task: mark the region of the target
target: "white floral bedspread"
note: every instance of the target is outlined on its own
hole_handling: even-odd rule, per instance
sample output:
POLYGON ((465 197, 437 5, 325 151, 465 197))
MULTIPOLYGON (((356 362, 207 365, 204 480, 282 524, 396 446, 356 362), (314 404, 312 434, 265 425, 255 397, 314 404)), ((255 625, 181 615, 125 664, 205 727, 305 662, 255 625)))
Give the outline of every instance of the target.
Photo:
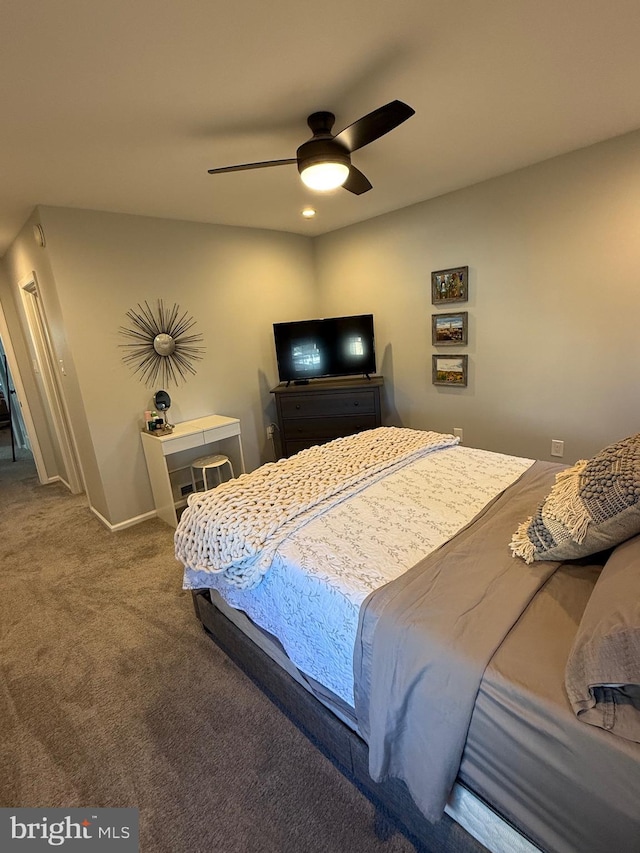
POLYGON ((354 706, 352 660, 361 602, 374 590, 397 577, 458 532, 488 503, 522 474, 535 461, 465 447, 455 446, 427 456, 385 477, 295 532, 279 545, 270 569, 258 587, 247 591, 230 586, 221 576, 211 575, 210 587, 217 589, 230 605, 247 613, 257 624, 277 637, 296 666, 354 706))
POLYGON ((291 457, 270 463, 210 490, 190 495, 187 508, 180 519, 174 536, 176 557, 185 565, 184 588, 207 588, 209 574, 224 573, 225 581, 243 589, 253 588, 261 582, 280 543, 308 523, 384 476, 416 459, 457 444, 459 439, 449 434, 395 427, 379 427, 308 448, 291 457))

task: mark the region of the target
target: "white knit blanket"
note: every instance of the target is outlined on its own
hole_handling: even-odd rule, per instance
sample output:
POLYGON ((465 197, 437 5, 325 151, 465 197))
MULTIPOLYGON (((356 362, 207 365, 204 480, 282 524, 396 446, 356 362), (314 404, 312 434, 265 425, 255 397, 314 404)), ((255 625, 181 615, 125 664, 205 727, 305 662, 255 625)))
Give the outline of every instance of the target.
POLYGON ((277 546, 290 534, 321 514, 393 470, 431 452, 457 444, 459 439, 451 435, 393 427, 381 427, 304 450, 292 457, 270 463, 206 492, 192 495, 178 525, 175 536, 176 558, 191 570, 223 574, 230 584, 247 589, 257 586, 270 566, 277 546))

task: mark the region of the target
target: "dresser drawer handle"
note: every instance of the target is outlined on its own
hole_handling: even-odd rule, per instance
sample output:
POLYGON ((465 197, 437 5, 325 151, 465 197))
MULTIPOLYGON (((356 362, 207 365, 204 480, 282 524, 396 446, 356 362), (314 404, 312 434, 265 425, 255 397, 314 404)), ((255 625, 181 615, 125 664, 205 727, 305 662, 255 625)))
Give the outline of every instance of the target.
POLYGON ((357 407, 359 406, 359 402, 358 401, 354 401, 354 406, 357 407))
POLYGON ((296 410, 299 410, 301 408, 300 404, 296 404, 295 406, 296 410))

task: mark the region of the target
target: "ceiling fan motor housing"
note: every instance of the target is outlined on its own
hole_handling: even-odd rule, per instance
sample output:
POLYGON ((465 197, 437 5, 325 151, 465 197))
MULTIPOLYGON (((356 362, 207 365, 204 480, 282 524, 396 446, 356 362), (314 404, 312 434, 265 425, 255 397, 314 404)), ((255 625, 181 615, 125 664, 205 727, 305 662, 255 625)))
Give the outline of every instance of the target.
POLYGON ((298 170, 301 173, 310 166, 326 162, 342 163, 349 168, 351 167, 351 159, 349 151, 344 146, 337 142, 332 137, 324 138, 318 138, 316 137, 304 143, 298 148, 296 153, 298 170))

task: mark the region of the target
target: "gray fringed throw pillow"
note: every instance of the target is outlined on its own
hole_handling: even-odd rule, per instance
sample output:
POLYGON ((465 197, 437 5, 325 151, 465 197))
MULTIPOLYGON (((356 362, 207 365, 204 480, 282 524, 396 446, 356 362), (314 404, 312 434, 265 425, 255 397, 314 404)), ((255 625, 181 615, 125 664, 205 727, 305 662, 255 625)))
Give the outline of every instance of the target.
POLYGON ((523 558, 527 564, 537 560, 563 560, 580 558, 614 546, 640 532, 640 433, 609 446, 590 460, 582 460, 557 475, 555 484, 534 515, 519 526, 510 544, 513 555, 523 558))

